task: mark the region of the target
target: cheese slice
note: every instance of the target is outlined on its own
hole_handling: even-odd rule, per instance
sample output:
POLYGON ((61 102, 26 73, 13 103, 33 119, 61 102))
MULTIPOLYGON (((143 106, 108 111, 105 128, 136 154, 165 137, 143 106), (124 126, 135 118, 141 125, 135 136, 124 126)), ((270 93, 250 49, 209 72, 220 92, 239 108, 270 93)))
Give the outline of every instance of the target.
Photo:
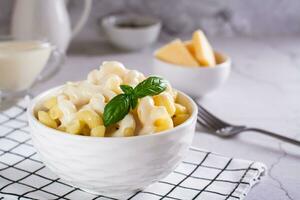
POLYGON ((191 40, 187 40, 189 41, 184 41, 184 44, 187 49, 192 55, 196 60, 195 49, 191 40))
POLYGON ((157 51, 155 55, 157 58, 167 62, 179 65, 188 66, 199 66, 198 62, 197 61, 185 47, 182 41, 178 39, 177 39, 162 47, 158 50, 157 51))
POLYGON ((192 39, 192 43, 195 49, 195 54, 196 58, 202 67, 203 66, 208 66, 208 67, 217 65, 216 64, 216 63, 213 50, 210 44, 205 35, 201 30, 198 30, 194 32, 192 39))

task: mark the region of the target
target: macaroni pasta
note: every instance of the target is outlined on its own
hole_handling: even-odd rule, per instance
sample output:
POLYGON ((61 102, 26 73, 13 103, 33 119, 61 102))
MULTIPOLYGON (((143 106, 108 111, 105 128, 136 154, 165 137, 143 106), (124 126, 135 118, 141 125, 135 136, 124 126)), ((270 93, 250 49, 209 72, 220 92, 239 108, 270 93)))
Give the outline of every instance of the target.
POLYGON ((114 97, 122 92, 120 85, 125 84, 134 87, 144 80, 145 76, 141 73, 135 70, 126 69, 121 63, 113 61, 103 63, 99 70, 94 70, 89 73, 86 80, 77 82, 69 82, 65 84, 58 95, 50 97, 43 102, 43 106, 37 113, 37 117, 40 122, 49 127, 54 128, 72 134, 78 134, 87 136, 102 137, 125 137, 150 134, 170 129, 183 123, 189 116, 187 109, 183 105, 176 103, 177 93, 168 83, 166 90, 158 95, 154 96, 149 96, 139 99, 137 107, 129 113, 119 122, 109 127, 103 126, 103 116, 105 105, 114 97))

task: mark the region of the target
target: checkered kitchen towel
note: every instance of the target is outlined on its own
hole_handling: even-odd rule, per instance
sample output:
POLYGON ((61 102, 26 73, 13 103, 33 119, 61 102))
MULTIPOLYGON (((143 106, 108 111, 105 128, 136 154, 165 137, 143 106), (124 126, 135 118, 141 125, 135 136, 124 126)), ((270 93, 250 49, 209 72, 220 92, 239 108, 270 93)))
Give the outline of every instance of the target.
MULTIPOLYGON (((20 199, 24 200, 33 199, 43 200, 46 199, 79 200, 96 199, 98 200, 115 199, 107 196, 97 196, 73 187, 65 183, 45 167, 38 157, 31 143, 26 117, 25 109, 26 101, 21 101, 15 106, 3 112, 0 112, 0 200, 5 199, 20 199)), ((266 167, 262 163, 226 157, 221 155, 198 149, 191 148, 187 156, 174 172, 164 179, 150 186, 146 189, 123 199, 142 200, 155 200, 162 199, 166 200, 197 199, 206 200, 243 199, 254 184, 259 183, 260 177, 266 172, 266 167)))

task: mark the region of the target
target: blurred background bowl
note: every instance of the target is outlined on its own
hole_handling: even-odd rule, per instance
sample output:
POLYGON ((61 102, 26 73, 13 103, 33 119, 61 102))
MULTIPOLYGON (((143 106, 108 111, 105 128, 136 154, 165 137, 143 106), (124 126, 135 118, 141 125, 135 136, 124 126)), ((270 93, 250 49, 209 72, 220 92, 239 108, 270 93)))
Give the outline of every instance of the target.
POLYGON ((157 40, 161 28, 161 24, 160 20, 152 17, 147 16, 135 15, 109 15, 111 16, 104 17, 101 22, 101 26, 106 34, 107 38, 110 42, 114 46, 124 50, 131 50, 129 51, 138 50, 144 48, 150 45, 157 40))
POLYGON ((231 59, 227 56, 221 53, 215 52, 215 56, 218 64, 214 67, 196 67, 182 66, 166 62, 159 59, 154 56, 154 64, 153 62, 154 73, 161 76, 170 81, 173 87, 185 92, 190 95, 194 97, 202 97, 213 92, 219 88, 225 83, 229 76, 231 69, 231 59))

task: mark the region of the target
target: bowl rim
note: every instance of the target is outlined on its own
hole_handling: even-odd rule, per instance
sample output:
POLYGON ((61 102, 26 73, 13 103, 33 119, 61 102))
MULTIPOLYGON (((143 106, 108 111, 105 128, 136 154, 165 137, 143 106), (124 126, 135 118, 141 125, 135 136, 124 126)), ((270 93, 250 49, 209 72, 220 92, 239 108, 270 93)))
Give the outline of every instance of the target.
POLYGON ((160 19, 153 16, 148 15, 134 14, 111 14, 113 15, 109 15, 102 17, 104 18, 99 19, 98 24, 105 28, 109 27, 113 29, 127 31, 138 31, 152 29, 157 26, 160 27, 162 23, 160 19), (109 20, 113 18, 118 19, 122 18, 129 19, 138 18, 145 21, 146 20, 151 20, 152 22, 152 23, 146 26, 135 28, 123 27, 121 28, 110 22, 109 20))
POLYGON ((178 90, 178 94, 183 96, 183 97, 187 99, 192 109, 192 112, 190 116, 186 121, 179 125, 171 129, 157 133, 145 135, 141 135, 129 137, 95 137, 79 135, 69 134, 63 131, 51 128, 45 125, 38 121, 36 117, 34 115, 34 110, 37 104, 38 103, 43 99, 48 96, 60 90, 63 86, 64 85, 61 85, 47 90, 38 95, 31 100, 27 107, 27 113, 28 121, 32 121, 37 125, 42 128, 49 131, 45 131, 46 135, 49 132, 58 136, 61 137, 72 139, 86 140, 97 141, 95 140, 104 141, 120 141, 137 140, 145 138, 153 137, 157 137, 165 135, 172 134, 172 132, 177 130, 182 129, 192 124, 193 122, 197 117, 198 110, 196 105, 193 99, 188 95, 178 90))
POLYGON ((195 69, 200 71, 201 70, 215 70, 219 68, 221 68, 230 67, 232 63, 231 58, 226 54, 219 52, 221 51, 215 51, 214 49, 214 54, 218 54, 224 57, 226 59, 223 62, 216 65, 212 67, 200 66, 192 66, 180 65, 168 62, 167 62, 156 57, 156 54, 159 49, 156 49, 153 53, 154 60, 165 64, 168 65, 179 68, 191 70, 195 69))

